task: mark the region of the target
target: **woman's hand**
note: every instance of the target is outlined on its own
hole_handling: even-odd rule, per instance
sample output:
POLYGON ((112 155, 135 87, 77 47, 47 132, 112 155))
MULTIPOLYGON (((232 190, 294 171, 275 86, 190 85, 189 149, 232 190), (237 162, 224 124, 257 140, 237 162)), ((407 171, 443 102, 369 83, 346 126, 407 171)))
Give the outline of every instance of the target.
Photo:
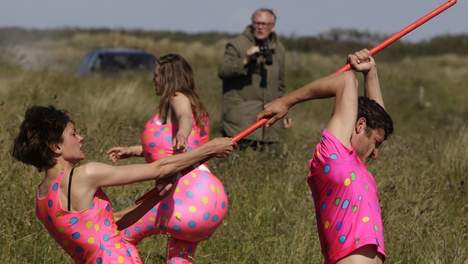
POLYGON ((173 145, 172 143, 173 149, 177 152, 183 152, 186 150, 187 146, 187 136, 186 136, 181 133, 177 133, 175 137, 173 139, 173 145))
POLYGON ((234 147, 236 143, 232 141, 232 138, 224 137, 219 137, 209 141, 202 146, 208 148, 214 153, 215 158, 216 157, 226 157, 230 154, 231 154, 234 149, 234 147))
POLYGON ((124 159, 130 157, 137 156, 141 156, 143 151, 141 144, 136 146, 124 147, 113 147, 106 151, 106 153, 111 161, 114 162, 119 161, 117 160, 124 159))

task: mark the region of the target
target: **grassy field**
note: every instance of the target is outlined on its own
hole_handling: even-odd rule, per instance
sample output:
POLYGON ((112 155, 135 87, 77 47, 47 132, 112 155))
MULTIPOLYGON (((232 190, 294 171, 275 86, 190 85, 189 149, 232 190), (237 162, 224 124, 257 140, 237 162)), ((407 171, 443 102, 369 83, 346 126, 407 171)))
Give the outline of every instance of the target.
MULTIPOLYGON (((157 103, 152 87, 150 74, 126 74, 111 77, 97 76, 78 79, 74 74, 80 58, 92 47, 135 47, 145 49, 157 55, 174 52, 183 54, 194 67, 199 91, 211 115, 213 135, 218 135, 221 101, 221 83, 216 74, 217 66, 221 59, 224 39, 208 45, 203 43, 151 39, 110 32, 92 35, 81 32, 66 38, 0 46, 0 201, 0 263, 71 263, 70 259, 49 236, 34 214, 34 198, 36 187, 43 176, 33 169, 14 161, 9 154, 12 142, 27 107, 36 104, 51 104, 67 109, 85 137, 87 160, 106 161, 105 150, 111 146, 137 143, 142 125, 155 110, 157 103)), ((387 62, 377 59, 386 105, 395 122, 395 133, 383 147, 380 160, 370 163, 369 168, 375 175, 379 187, 384 222, 388 263, 468 263, 468 191, 468 57, 448 53, 444 55, 416 57, 409 56, 387 62)), ((211 161, 210 166, 223 182, 229 194, 229 214, 213 237, 199 246, 196 263, 323 263, 316 228, 313 204, 306 184, 307 162, 330 113, 331 100, 304 103, 293 109, 294 128, 284 133, 284 141, 276 155, 248 151, 235 153, 228 159, 211 161)), ((287 56, 287 87, 291 90, 319 77, 333 72, 344 62, 345 54, 326 56, 319 54, 290 51, 287 56)), ((106 189, 116 209, 125 207, 153 184, 143 183, 132 186, 106 189)), ((145 263, 164 263, 165 236, 147 238, 138 246, 145 263)))

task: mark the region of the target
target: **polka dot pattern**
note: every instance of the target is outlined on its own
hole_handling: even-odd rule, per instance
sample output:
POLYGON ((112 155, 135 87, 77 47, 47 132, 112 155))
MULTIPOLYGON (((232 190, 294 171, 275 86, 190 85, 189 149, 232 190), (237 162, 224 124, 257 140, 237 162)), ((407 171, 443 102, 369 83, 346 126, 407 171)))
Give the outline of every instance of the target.
POLYGON ((343 201, 342 205, 342 209, 347 209, 349 205, 349 200, 347 199, 343 201))
POLYGON ((191 220, 188 222, 188 226, 191 228, 195 228, 197 224, 196 221, 191 220))
POLYGON ((340 237, 339 235, 339 241, 341 244, 345 243, 346 239, 346 236, 345 235, 341 235, 340 237))
MULTIPOLYGON (((203 165, 191 171, 184 175, 180 175, 173 192, 154 207, 158 213, 150 211, 141 218, 142 222, 138 222, 126 229, 133 231, 127 235, 124 231, 125 238, 135 243, 145 237, 156 234, 167 234, 180 241, 186 241, 197 242, 208 238, 221 223, 228 209, 228 200, 222 183, 203 165), (144 227, 141 232, 134 232, 134 227, 144 227), (152 224, 155 228, 150 231, 147 227, 152 224)), ((145 128, 141 136, 141 141, 145 158, 148 163, 174 154, 172 147, 172 135, 176 133, 172 124, 162 124, 157 114, 145 124, 145 128), (150 147, 149 143, 154 143, 155 147, 150 147)), ((187 140, 188 149, 196 147, 208 141, 208 130, 194 125, 192 130, 187 140)), ((208 119, 204 127, 209 128, 208 119)))
POLYGON ((382 223, 375 179, 358 157, 356 152, 348 149, 332 134, 328 130, 324 130, 320 143, 316 145, 312 158, 308 163, 310 168, 308 182, 316 207, 317 225, 321 242, 325 245, 323 251, 330 262, 336 261, 340 258, 346 256, 347 249, 356 248, 356 245, 369 244, 375 244, 380 253, 385 253, 382 223))
POLYGON ((189 212, 194 213, 198 210, 197 209, 195 206, 190 206, 189 208, 189 212))
POLYGON ((322 210, 325 210, 327 206, 325 202, 322 202, 321 207, 322 210))
POLYGON ((78 221, 79 221, 77 217, 73 217, 70 219, 70 224, 72 225, 76 225, 74 224, 78 223, 78 221))
POLYGON ((344 181, 344 186, 347 187, 351 184, 351 179, 350 178, 346 178, 344 181))
POLYGON ((142 263, 137 253, 131 256, 126 255, 128 249, 136 251, 135 247, 124 240, 113 221, 112 208, 107 197, 100 189, 95 195, 88 209, 80 212, 68 212, 61 208, 59 201, 60 197, 59 189, 63 176, 62 172, 53 182, 45 198, 37 198, 37 215, 40 221, 50 230, 50 234, 65 250, 77 263, 142 263))
POLYGON ((156 207, 158 213, 150 211, 139 221, 132 226, 126 229, 134 232, 124 234, 131 241, 138 241, 145 237, 155 234, 163 233, 172 235, 179 239, 193 241, 203 240, 209 237, 219 225, 224 217, 228 208, 227 197, 224 191, 222 184, 210 173, 197 169, 193 171, 198 175, 202 175, 198 172, 202 172, 206 177, 198 177, 194 178, 190 173, 181 177, 178 183, 179 192, 173 192, 172 195, 162 200, 156 207), (196 188, 197 183, 207 186, 212 185, 212 188, 196 188), (184 184, 183 180, 188 177, 191 180, 189 185, 184 184), (140 232, 136 232, 134 227, 144 227, 140 232), (149 225, 156 227, 152 230, 145 227, 149 225))
POLYGON ((205 220, 209 220, 210 218, 210 213, 209 212, 205 212, 203 215, 203 219, 205 220))

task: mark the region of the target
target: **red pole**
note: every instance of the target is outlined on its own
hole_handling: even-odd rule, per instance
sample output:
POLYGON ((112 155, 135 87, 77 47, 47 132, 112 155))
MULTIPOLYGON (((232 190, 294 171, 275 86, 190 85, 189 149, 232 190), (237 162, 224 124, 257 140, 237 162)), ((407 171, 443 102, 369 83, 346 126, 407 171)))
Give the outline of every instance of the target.
POLYGON ((239 133, 232 138, 233 141, 237 143, 240 140, 248 135, 252 133, 257 129, 264 125, 265 125, 268 120, 269 119, 261 119, 249 127, 239 133))
MULTIPOLYGON (((412 31, 428 21, 429 20, 438 15, 457 3, 457 0, 448 0, 447 2, 441 5, 425 15, 421 17, 400 31, 394 34, 370 50, 370 54, 374 55, 395 42, 412 31)), ((268 119, 264 118, 257 121, 253 124, 233 137, 232 140, 237 143, 238 141, 252 133, 257 129, 263 126, 267 123, 268 119)), ((152 189, 137 200, 137 203, 141 201, 146 197, 150 195, 157 194, 157 189, 152 189)), ((340 73, 345 72, 351 69, 350 64, 346 64, 335 73, 340 73)))
MULTIPOLYGON (((412 31, 420 26, 449 8, 457 3, 457 0, 450 0, 445 3, 441 5, 425 15, 421 17, 400 31, 394 34, 370 50, 370 54, 373 55, 379 53, 383 49, 387 47, 395 42, 412 31)), ((351 67, 350 64, 346 64, 335 73, 340 73, 348 71, 351 67)))

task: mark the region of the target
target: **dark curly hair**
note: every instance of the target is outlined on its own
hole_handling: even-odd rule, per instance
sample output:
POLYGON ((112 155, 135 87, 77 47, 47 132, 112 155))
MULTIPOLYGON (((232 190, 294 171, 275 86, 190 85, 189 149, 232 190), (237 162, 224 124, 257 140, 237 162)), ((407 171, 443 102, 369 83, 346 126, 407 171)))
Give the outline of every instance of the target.
POLYGON ((53 106, 43 107, 45 106, 32 106, 26 110, 24 119, 20 126, 20 130, 16 138, 15 137, 11 155, 17 160, 35 167, 40 171, 49 169, 56 164, 55 153, 50 149, 50 145, 62 142, 62 135, 65 128, 69 122, 72 122, 70 118, 64 111, 57 109, 53 106))
POLYGON ((385 135, 384 140, 393 133, 393 121, 389 114, 385 110, 384 108, 375 101, 361 95, 358 99, 358 119, 362 117, 366 118, 366 125, 368 128, 375 129, 380 128, 385 131, 385 135))

